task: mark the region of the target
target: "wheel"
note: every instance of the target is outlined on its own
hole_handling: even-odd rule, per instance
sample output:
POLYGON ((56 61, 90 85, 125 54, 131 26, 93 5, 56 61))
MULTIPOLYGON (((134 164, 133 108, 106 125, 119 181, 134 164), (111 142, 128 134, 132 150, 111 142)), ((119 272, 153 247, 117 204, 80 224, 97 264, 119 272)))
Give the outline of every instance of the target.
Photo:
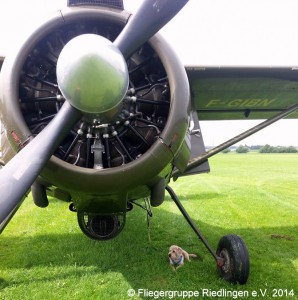
POLYGON ((248 251, 244 242, 240 236, 234 235, 226 235, 221 238, 216 251, 217 255, 223 259, 223 263, 221 267, 218 267, 219 272, 221 277, 230 282, 235 283, 246 284, 249 275, 250 265, 249 256, 248 251))

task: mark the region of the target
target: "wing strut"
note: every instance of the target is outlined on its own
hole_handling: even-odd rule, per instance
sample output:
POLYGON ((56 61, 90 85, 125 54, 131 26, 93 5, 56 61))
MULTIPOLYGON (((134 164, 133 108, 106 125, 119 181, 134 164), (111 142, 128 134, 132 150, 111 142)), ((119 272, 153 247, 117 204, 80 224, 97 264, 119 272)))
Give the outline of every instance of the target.
MULTIPOLYGON (((298 103, 297 103, 279 113, 271 118, 259 124, 227 141, 214 148, 202 155, 200 155, 190 160, 184 172, 189 171, 197 167, 207 160, 207 159, 211 157, 232 145, 240 141, 261 130, 281 119, 284 118, 297 110, 298 110, 298 103)), ((172 175, 174 180, 182 174, 179 170, 175 170, 172 175)))

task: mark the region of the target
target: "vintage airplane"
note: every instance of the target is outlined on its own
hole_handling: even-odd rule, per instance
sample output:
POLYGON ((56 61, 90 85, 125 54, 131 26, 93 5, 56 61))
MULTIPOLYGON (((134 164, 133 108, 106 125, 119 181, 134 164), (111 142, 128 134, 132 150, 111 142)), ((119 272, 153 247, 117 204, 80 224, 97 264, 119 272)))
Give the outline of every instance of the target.
POLYGON ((241 237, 234 235, 227 235, 220 239, 217 250, 213 250, 183 207, 177 196, 168 184, 179 177, 209 171, 208 158, 274 122, 291 114, 292 118, 298 118, 297 88, 298 70, 294 68, 189 67, 185 69, 171 48, 157 32, 186 4, 188 0, 145 0, 134 15, 124 11, 122 0, 68 0, 68 7, 49 18, 34 31, 17 51, 5 57, 1 70, 0 92, 2 132, 1 137, 2 154, 0 177, 0 233, 5 228, 31 189, 36 206, 43 207, 48 205, 48 195, 70 203, 70 209, 77 213, 78 223, 84 234, 93 239, 106 240, 119 235, 125 224, 126 213, 132 209, 137 199, 149 199, 150 203, 145 209, 150 215, 150 205, 154 207, 161 205, 167 191, 195 232, 215 259, 220 275, 231 282, 247 283, 250 268, 248 251, 241 237), (200 120, 223 119, 269 119, 206 153, 200 129, 198 116, 200 120))

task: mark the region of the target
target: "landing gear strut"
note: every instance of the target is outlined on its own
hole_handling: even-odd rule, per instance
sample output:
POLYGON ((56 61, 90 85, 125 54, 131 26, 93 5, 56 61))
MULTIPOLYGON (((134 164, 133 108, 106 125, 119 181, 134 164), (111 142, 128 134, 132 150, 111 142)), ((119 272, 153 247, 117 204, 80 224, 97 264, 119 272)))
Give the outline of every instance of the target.
POLYGON ((218 245, 217 251, 215 252, 204 237, 188 214, 177 196, 171 187, 167 186, 166 189, 169 194, 193 230, 211 254, 216 261, 218 270, 221 277, 230 282, 235 283, 246 284, 249 274, 250 265, 248 252, 244 242, 239 236, 235 235, 228 235, 221 238, 218 245))

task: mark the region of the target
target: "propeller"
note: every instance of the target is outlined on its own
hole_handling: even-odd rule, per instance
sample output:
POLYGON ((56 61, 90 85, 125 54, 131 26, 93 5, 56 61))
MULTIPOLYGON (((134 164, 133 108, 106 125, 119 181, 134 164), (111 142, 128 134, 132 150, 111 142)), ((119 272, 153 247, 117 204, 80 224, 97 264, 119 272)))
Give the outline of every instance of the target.
POLYGON ((118 47, 125 59, 128 59, 131 55, 134 52, 143 44, 156 33, 176 15, 184 6, 189 0, 149 0, 143 2, 136 14, 131 17, 128 23, 119 35, 114 42, 114 45, 118 47))
MULTIPOLYGON (((93 45, 97 43, 91 41, 89 50, 85 48, 81 61, 77 62, 71 59, 66 62, 64 59, 59 57, 57 65, 57 80, 61 82, 62 92, 67 100, 62 107, 56 116, 47 126, 44 130, 40 133, 5 166, 0 172, 0 188, 1 192, 0 203, 0 224, 7 219, 12 212, 18 207, 26 195, 30 187, 46 164, 56 149, 82 115, 81 110, 86 112, 84 94, 78 96, 77 92, 81 93, 81 86, 76 85, 86 82, 86 78, 90 78, 91 73, 94 77, 101 76, 102 71, 94 66, 103 64, 101 62, 106 62, 110 52, 104 53, 100 55, 94 53, 93 45), (86 64, 88 63, 91 69, 87 67, 81 68, 82 61, 87 55, 89 60, 86 64), (69 67, 74 63, 79 67, 70 69, 69 72, 65 72, 65 68, 69 67), (66 78, 66 84, 61 80, 66 78), (75 95, 71 100, 69 95, 75 95)), ((132 16, 125 27, 113 43, 113 47, 117 48, 125 59, 126 59, 168 22, 173 18, 189 0, 148 0, 143 2, 136 14, 132 16)), ((95 101, 99 101, 98 108, 105 106, 106 99, 97 97, 95 101)), ((92 86, 91 90, 95 89, 94 96, 104 86, 96 87, 92 86)), ((120 80, 124 87, 126 83, 121 76, 116 75, 116 80, 120 80)), ((118 66, 113 65, 113 61, 107 66, 118 70, 118 66)), ((119 95, 119 102, 123 99, 123 94, 119 95)), ((91 105, 90 98, 85 101, 91 105)), ((88 83, 85 86, 86 89, 91 86, 88 83)), ((71 51, 76 49, 70 46, 71 51)), ((124 76, 128 76, 125 70, 124 76)), ((89 92, 88 97, 92 97, 89 92)), ((106 113, 106 109, 101 110, 106 113)))
POLYGON ((65 102, 59 112, 43 131, 40 133, 24 148, 11 160, 7 164, 0 172, 0 188, 1 192, 0 203, 0 225, 10 213, 19 203, 23 199, 30 187, 37 177, 42 169, 58 146, 66 136, 75 123, 78 121, 81 116, 81 112, 65 102))

